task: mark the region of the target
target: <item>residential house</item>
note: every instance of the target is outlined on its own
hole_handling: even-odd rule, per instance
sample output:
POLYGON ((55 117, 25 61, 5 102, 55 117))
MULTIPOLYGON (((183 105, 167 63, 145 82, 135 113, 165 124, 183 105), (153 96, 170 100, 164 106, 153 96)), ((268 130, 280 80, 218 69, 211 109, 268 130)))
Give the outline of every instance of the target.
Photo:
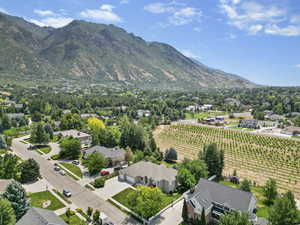
POLYGON ((25 114, 24 116, 24 113, 8 113, 6 114, 9 119, 14 120, 19 120, 23 118, 24 118, 25 114))
POLYGON ((148 110, 138 110, 137 113, 138 117, 147 117, 151 116, 151 112, 148 110))
POLYGON ((125 160, 125 157, 126 151, 122 149, 117 148, 113 149, 110 149, 102 146, 94 146, 84 151, 84 158, 88 158, 89 155, 93 153, 98 152, 100 153, 107 159, 108 163, 108 167, 114 167, 114 166, 122 164, 125 160))
POLYGON ((256 120, 251 120, 244 119, 240 120, 240 122, 239 127, 244 128, 254 129, 258 129, 259 127, 258 121, 256 120))
POLYGON ((67 225, 67 223, 58 216, 52 211, 38 208, 30 208, 27 212, 16 224, 17 225, 67 225))
POLYGON ((163 192, 168 193, 173 192, 177 186, 176 178, 177 174, 177 170, 171 168, 167 168, 163 165, 159 165, 149 162, 141 161, 134 164, 124 169, 119 171, 119 179, 122 181, 126 181, 131 184, 151 186, 156 186, 160 188, 163 192))
POLYGON ((13 180, 11 179, 0 179, 0 195, 4 193, 7 187, 13 180))
POLYGON ((217 126, 223 126, 225 122, 224 120, 224 116, 214 116, 210 117, 207 117, 202 119, 201 122, 205 124, 217 126))
POLYGON ((60 131, 54 132, 54 136, 63 137, 72 137, 76 139, 79 139, 81 143, 81 147, 84 148, 89 148, 91 146, 92 142, 92 136, 90 134, 84 133, 80 131, 76 130, 66 130, 64 131, 60 131))
POLYGON ((87 113, 85 114, 80 114, 81 119, 87 119, 92 117, 99 118, 100 118, 97 114, 91 113, 87 113))
POLYGON ((300 127, 292 126, 288 126, 290 127, 287 127, 280 132, 283 134, 294 136, 300 135, 300 127))
POLYGON ((185 197, 185 202, 187 207, 188 217, 192 220, 201 219, 201 215, 203 210, 204 210, 207 223, 212 222, 217 222, 221 215, 233 211, 243 212, 249 214, 249 218, 254 224, 258 221, 256 215, 256 198, 251 192, 247 192, 220 184, 206 179, 201 178, 195 188, 188 193, 185 197))

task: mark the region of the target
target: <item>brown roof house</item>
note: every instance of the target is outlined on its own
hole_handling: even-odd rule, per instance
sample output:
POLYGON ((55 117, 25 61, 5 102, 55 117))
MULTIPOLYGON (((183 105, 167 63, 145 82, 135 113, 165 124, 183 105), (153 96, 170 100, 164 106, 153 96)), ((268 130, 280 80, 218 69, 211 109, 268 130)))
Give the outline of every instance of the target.
POLYGON ((62 131, 54 132, 54 136, 67 137, 72 137, 76 139, 79 139, 81 143, 81 147, 84 148, 89 148, 91 146, 92 142, 92 138, 90 134, 85 133, 75 130, 64 130, 66 131, 62 131))
POLYGON ((160 188, 163 192, 168 193, 173 192, 177 186, 176 178, 177 174, 177 170, 171 168, 167 168, 163 165, 159 165, 149 162, 141 161, 134 164, 124 169, 119 171, 119 180, 129 182, 127 183, 138 185, 152 186, 156 186, 160 188))

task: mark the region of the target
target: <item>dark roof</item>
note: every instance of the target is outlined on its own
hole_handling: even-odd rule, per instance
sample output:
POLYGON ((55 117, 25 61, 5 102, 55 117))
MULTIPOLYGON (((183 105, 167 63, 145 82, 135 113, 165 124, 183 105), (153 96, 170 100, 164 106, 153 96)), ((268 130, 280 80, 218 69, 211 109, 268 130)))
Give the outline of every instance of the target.
POLYGON ((65 222, 52 211, 43 209, 35 208, 30 208, 24 216, 18 221, 16 225, 67 225, 65 222))
POLYGON ((204 179, 200 179, 195 189, 194 193, 188 196, 188 198, 196 208, 200 208, 205 207, 203 208, 207 209, 212 206, 212 203, 217 203, 226 206, 231 209, 238 210, 244 212, 248 211, 252 200, 255 199, 254 195, 250 192, 246 192, 238 189, 229 187, 215 182, 204 179))
POLYGON ((122 149, 110 149, 103 146, 94 146, 88 149, 87 148, 85 155, 87 156, 95 152, 98 152, 102 154, 106 158, 113 158, 121 156, 124 156, 126 152, 122 149))

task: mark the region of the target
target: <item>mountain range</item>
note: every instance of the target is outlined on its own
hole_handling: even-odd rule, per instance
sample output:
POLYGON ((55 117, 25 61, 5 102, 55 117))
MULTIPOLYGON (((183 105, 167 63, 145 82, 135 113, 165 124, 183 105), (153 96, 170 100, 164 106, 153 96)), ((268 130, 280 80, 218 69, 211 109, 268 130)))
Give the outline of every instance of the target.
POLYGON ((92 23, 79 20, 75 20, 64 27, 55 29, 50 27, 40 27, 21 18, 0 13, 0 78, 11 79, 32 79, 53 80, 62 78, 67 79, 83 80, 91 82, 116 82, 143 87, 168 88, 172 87, 184 89, 191 88, 248 88, 257 87, 255 84, 239 76, 214 69, 204 65, 196 60, 187 57, 168 44, 156 42, 148 42, 117 26, 92 23))

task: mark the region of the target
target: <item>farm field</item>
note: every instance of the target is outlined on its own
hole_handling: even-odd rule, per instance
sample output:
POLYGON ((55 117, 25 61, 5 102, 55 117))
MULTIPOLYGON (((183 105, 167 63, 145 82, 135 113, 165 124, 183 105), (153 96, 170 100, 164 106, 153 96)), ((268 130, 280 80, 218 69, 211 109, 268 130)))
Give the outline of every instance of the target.
POLYGON ((210 143, 217 143, 218 147, 224 150, 225 154, 225 166, 224 175, 228 175, 232 174, 235 168, 241 177, 246 177, 254 181, 259 185, 264 185, 267 178, 273 178, 277 180, 278 185, 282 191, 288 190, 292 190, 299 199, 300 197, 300 141, 286 139, 277 137, 254 134, 232 130, 205 126, 181 125, 171 125, 167 126, 161 126, 154 132, 154 136, 159 147, 162 151, 174 146, 179 154, 179 159, 188 158, 192 159, 197 157, 199 151, 202 150, 204 145, 210 143))

